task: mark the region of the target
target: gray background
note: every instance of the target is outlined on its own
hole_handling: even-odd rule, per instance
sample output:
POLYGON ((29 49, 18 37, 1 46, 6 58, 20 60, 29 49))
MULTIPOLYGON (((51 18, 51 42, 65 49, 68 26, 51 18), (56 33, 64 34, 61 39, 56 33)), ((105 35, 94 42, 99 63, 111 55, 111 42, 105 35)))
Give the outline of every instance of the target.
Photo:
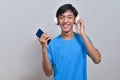
POLYGON ((0 0, 0 80, 52 80, 52 77, 48 78, 43 73, 41 65, 42 61, 41 45, 40 45, 38 40, 35 34, 38 28, 44 29, 42 30, 46 32, 53 38, 60 33, 60 28, 54 24, 54 21, 55 13, 58 7, 65 3, 71 3, 78 9, 80 17, 84 20, 86 28, 87 33, 90 37, 91 38, 93 43, 99 50, 102 54, 102 61, 99 65, 94 64, 88 57, 88 80, 120 80, 120 64, 119 59, 120 53, 119 55, 120 49, 120 18, 120 0, 69 0, 71 1, 65 0, 14 0, 0 0))

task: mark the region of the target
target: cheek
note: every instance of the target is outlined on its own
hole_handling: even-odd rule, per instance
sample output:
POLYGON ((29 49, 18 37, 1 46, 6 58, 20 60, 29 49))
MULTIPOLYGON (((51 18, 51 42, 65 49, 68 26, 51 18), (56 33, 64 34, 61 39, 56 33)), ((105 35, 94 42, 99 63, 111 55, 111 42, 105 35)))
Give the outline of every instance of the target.
POLYGON ((63 21, 62 20, 58 20, 58 25, 62 25, 63 21))
POLYGON ((58 22, 61 23, 64 21, 59 19, 58 22))
POLYGON ((74 24, 75 22, 75 20, 70 20, 71 24, 74 24))

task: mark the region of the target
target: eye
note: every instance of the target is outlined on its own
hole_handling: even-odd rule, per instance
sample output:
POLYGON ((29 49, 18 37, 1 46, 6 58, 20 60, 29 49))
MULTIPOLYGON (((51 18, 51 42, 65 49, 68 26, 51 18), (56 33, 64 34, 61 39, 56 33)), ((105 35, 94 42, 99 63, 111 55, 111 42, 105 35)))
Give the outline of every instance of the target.
POLYGON ((72 16, 68 16, 68 19, 72 19, 74 17, 72 16))
POLYGON ((63 19, 64 17, 65 16, 60 16, 59 19, 63 19))
POLYGON ((72 19, 72 17, 70 16, 67 18, 72 19))

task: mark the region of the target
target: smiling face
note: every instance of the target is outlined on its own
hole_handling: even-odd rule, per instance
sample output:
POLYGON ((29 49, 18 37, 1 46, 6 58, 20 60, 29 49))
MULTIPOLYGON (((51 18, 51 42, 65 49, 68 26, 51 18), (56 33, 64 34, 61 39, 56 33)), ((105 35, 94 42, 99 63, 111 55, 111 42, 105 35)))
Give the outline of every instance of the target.
POLYGON ((58 16, 58 22, 61 28, 62 32, 69 32, 73 30, 74 20, 75 22, 75 17, 72 11, 71 10, 67 10, 66 12, 58 16))

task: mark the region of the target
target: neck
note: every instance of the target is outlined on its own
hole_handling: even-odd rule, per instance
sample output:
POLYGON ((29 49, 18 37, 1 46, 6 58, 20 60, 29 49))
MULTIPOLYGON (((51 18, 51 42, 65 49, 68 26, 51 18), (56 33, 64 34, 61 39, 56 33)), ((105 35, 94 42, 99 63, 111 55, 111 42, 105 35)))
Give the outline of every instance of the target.
POLYGON ((69 40, 73 38, 74 34, 74 32, 72 31, 68 31, 70 32, 62 32, 61 36, 66 40, 69 40))

